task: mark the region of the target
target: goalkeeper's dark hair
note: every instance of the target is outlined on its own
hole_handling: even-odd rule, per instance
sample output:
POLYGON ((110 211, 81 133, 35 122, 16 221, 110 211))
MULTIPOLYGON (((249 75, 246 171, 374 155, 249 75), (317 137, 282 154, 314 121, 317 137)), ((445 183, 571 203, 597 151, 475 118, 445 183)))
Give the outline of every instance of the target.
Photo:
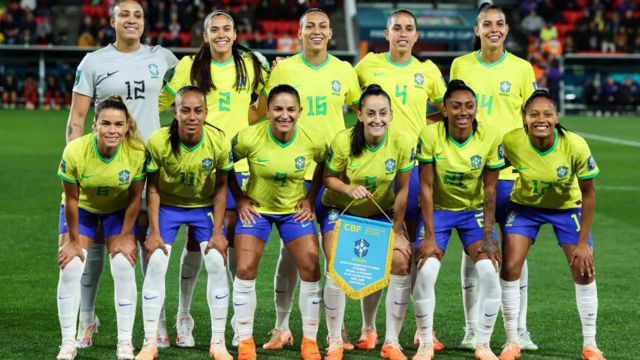
MULTIPOLYGON (((525 132, 528 133, 528 129, 526 125, 526 121, 524 121, 526 114, 528 108, 534 100, 541 98, 548 100, 552 104, 557 117, 559 117, 555 101, 549 92, 545 89, 538 89, 533 92, 527 100, 523 108, 523 124, 525 132)), ((562 136, 566 134, 569 130, 564 127, 558 122, 555 126, 558 132, 562 136)))
MULTIPOLYGON (((445 93, 443 97, 443 103, 446 109, 447 101, 455 92, 465 91, 471 94, 477 107, 477 98, 475 93, 473 89, 467 85, 464 81, 456 79, 457 80, 450 80, 445 93)), ((446 116, 443 120, 444 124, 444 129, 448 140, 449 136, 448 125, 449 125, 448 118, 446 116)), ((478 124, 475 117, 472 123, 472 132, 475 133, 477 132, 478 124)))
MULTIPOLYGON (((262 69, 260 60, 254 55, 250 49, 234 41, 232 45, 232 56, 235 66, 236 77, 234 87, 238 93, 247 89, 249 76, 243 56, 250 56, 253 64, 254 79, 251 85, 252 92, 255 92, 260 84, 264 84, 265 80, 262 75, 262 69)), ((190 72, 190 80, 191 84, 197 85, 203 89, 206 93, 217 89, 213 81, 211 71, 211 63, 212 59, 210 45, 204 41, 197 54, 193 56, 193 61, 190 72)), ((231 14, 221 10, 217 10, 208 14, 204 21, 204 34, 207 34, 211 20, 216 16, 225 16, 231 20, 234 31, 236 31, 236 24, 231 14)))
MULTIPOLYGON (((501 7, 490 2, 483 2, 478 9, 478 13, 476 19, 476 26, 480 26, 477 19, 478 19, 480 15, 485 13, 490 10, 495 10, 500 12, 507 17, 504 11, 501 7)), ((474 36, 472 42, 473 50, 481 50, 481 40, 478 36, 474 36)))
MULTIPOLYGON (((351 131, 351 156, 357 156, 362 154, 366 145, 366 141, 364 133, 364 122, 359 120, 358 120, 351 131)), ((361 112, 363 105, 368 97, 375 96, 382 96, 386 98, 389 104, 389 108, 391 109, 391 101, 389 95, 377 84, 371 84, 365 88, 359 99, 359 108, 361 112)))

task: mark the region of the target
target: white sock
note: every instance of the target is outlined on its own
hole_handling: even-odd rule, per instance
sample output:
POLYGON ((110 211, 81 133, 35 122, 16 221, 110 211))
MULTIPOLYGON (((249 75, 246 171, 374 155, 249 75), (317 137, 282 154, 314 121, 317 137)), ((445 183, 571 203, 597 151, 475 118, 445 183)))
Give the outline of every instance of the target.
POLYGON ((478 328, 478 276, 473 259, 463 251, 462 254, 461 271, 460 269, 461 277, 462 293, 466 332, 476 333, 478 328))
POLYGON ((168 252, 166 256, 161 249, 156 249, 151 256, 147 265, 147 271, 145 275, 142 290, 142 310, 144 325, 145 338, 151 341, 156 341, 159 324, 159 319, 161 315, 165 298, 165 278, 169 262, 171 246, 165 245, 168 252))
POLYGON ((194 291, 198 278, 202 263, 202 254, 198 251, 188 251, 185 246, 181 255, 179 297, 178 313, 180 317, 185 317, 189 315, 194 291))
POLYGON ((341 333, 346 305, 345 293, 335 284, 331 278, 327 276, 326 278, 324 290, 324 301, 326 320, 330 341, 342 341, 341 333))
POLYGON ((521 272, 521 276, 519 282, 520 300, 520 304, 518 320, 518 332, 525 331, 527 330, 527 316, 528 294, 528 269, 527 262, 525 259, 521 272))
POLYGON ((114 280, 114 294, 117 319, 118 337, 118 341, 131 341, 137 301, 137 288, 135 280, 135 268, 129 262, 122 253, 118 253, 110 259, 112 276, 114 280))
POLYGON ((362 318, 363 322, 362 329, 376 329, 376 319, 377 311, 383 292, 380 290, 365 297, 361 299, 361 306, 362 318))
POLYGON ((575 284, 576 297, 576 301, 582 327, 583 337, 583 346, 590 346, 597 348, 595 336, 596 336, 596 324, 598 308, 598 302, 596 282, 595 279, 592 283, 585 285, 575 284))
POLYGON ((95 321, 95 311, 96 297, 100 282, 101 276, 104 270, 105 262, 105 244, 101 244, 93 242, 90 247, 84 262, 84 269, 81 280, 80 297, 80 322, 83 326, 87 326, 95 321))
POLYGON ((385 343, 398 342, 398 338, 400 330, 404 321, 411 291, 410 282, 411 284, 411 279, 409 275, 404 276, 396 275, 390 275, 390 281, 387 289, 386 304, 386 324, 385 343))
POLYGON ((224 340, 224 335, 228 313, 229 295, 229 289, 227 279, 227 274, 226 269, 222 255, 218 250, 213 249, 209 250, 208 254, 204 255, 204 251, 208 242, 201 242, 200 246, 203 253, 203 259, 208 274, 207 287, 207 301, 209 306, 211 322, 212 335, 211 342, 215 340, 224 340))
POLYGON ((274 277, 274 288, 275 296, 274 300, 276 309, 276 329, 289 330, 289 319, 293 302, 294 294, 299 277, 297 267, 293 258, 289 253, 281 241, 281 246, 280 253, 276 268, 276 273, 274 277))
POLYGON ((433 345, 433 340, 432 336, 434 312, 436 300, 435 293, 435 285, 441 264, 437 258, 429 257, 424 263, 417 275, 413 293, 413 297, 415 313, 420 343, 424 343, 428 345, 433 345))
POLYGON ((255 280, 243 280, 236 277, 233 284, 233 300, 236 331, 240 341, 248 339, 253 336, 253 328, 256 305, 257 300, 256 299, 255 280))
POLYGON ((478 324, 478 345, 489 345, 492 334, 500 307, 501 298, 499 276, 494 267, 492 261, 488 259, 480 260, 475 264, 478 277, 478 296, 479 302, 478 306, 480 313, 478 324))
POLYGON ((507 342, 518 343, 517 328, 517 323, 518 319, 520 295, 519 288, 520 280, 508 281, 501 279, 500 282, 502 291, 501 292, 502 307, 506 338, 507 342))
MULTIPOLYGON (((76 325, 81 294, 81 287, 80 283, 83 272, 85 266, 85 262, 81 261, 79 257, 75 257, 68 263, 64 269, 60 269, 59 274, 59 279, 57 291, 57 301, 59 321, 61 327, 62 341, 74 341, 76 334, 76 325)), ((82 250, 86 260, 87 252, 82 250)))
MULTIPOLYGON (((299 296, 299 306, 301 314, 303 334, 304 337, 311 340, 316 340, 317 333, 320 321, 320 306, 321 302, 320 293, 320 281, 308 282, 301 280, 299 296)), ((342 326, 342 323, 340 323, 340 330, 342 326)))

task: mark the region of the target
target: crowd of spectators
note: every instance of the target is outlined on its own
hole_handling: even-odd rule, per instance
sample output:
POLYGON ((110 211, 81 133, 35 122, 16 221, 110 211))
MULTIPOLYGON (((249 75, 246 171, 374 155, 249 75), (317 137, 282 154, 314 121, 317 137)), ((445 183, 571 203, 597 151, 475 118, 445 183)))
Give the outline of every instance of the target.
POLYGON ((50 1, 38 1, 36 6, 36 1, 29 1, 8 0, 4 5, 0 4, 0 44, 17 45, 44 45, 51 44, 53 40, 53 31, 51 22, 50 1))
POLYGON ((608 76, 603 84, 598 80, 588 81, 584 87, 583 94, 588 111, 614 113, 627 112, 634 113, 640 104, 640 86, 629 77, 625 78, 621 83, 617 82, 613 77, 608 76))
POLYGON ((74 73, 68 72, 61 77, 52 72, 47 75, 42 94, 38 93, 38 81, 34 72, 29 72, 22 76, 18 76, 14 73, 10 71, 3 75, 0 73, 0 91, 2 102, 2 108, 7 109, 14 109, 20 106, 28 110, 40 109, 47 110, 57 110, 70 107, 71 101, 71 94, 74 83, 74 73))

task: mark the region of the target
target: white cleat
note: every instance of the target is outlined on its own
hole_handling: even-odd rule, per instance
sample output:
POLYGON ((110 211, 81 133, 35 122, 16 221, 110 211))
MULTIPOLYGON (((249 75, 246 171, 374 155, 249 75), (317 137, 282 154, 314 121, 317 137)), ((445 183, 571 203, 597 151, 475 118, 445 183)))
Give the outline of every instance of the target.
POLYGON ((523 330, 518 332, 518 340, 520 344, 521 349, 524 350, 530 351, 534 351, 538 350, 538 346, 531 340, 530 334, 527 330, 523 330))
POLYGON ((119 341, 117 346, 117 350, 116 352, 118 360, 133 360, 134 358, 134 348, 131 342, 126 340, 122 341, 119 341))
POLYGON ((99 332, 100 323, 98 317, 96 316, 93 322, 85 325, 80 322, 78 329, 76 340, 77 346, 79 348, 86 348, 92 346, 92 338, 94 334, 99 332))
POLYGON ((60 350, 56 358, 58 360, 74 360, 77 354, 77 349, 76 342, 72 340, 67 340, 69 341, 64 341, 60 347, 60 350))
POLYGON ((471 350, 475 350, 477 345, 477 338, 472 330, 465 329, 465 335, 461 342, 459 346, 460 349, 471 350))
POLYGON ((192 334, 193 329, 195 325, 193 319, 190 315, 186 316, 182 316, 178 315, 176 322, 177 333, 176 342, 176 346, 186 348, 190 348, 195 346, 195 341, 192 334))
POLYGON ((170 341, 167 329, 165 320, 164 319, 160 319, 158 326, 157 338, 156 343, 157 343, 157 347, 162 349, 171 347, 170 346, 170 341))

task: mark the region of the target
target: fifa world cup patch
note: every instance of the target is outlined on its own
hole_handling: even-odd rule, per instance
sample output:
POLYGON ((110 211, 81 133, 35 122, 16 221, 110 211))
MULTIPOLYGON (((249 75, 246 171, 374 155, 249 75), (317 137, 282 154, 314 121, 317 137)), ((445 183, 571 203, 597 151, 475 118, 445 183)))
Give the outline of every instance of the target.
POLYGON ((588 160, 587 161, 587 165, 588 171, 590 171, 594 170, 597 166, 595 161, 593 157, 594 156, 589 156, 588 160))

